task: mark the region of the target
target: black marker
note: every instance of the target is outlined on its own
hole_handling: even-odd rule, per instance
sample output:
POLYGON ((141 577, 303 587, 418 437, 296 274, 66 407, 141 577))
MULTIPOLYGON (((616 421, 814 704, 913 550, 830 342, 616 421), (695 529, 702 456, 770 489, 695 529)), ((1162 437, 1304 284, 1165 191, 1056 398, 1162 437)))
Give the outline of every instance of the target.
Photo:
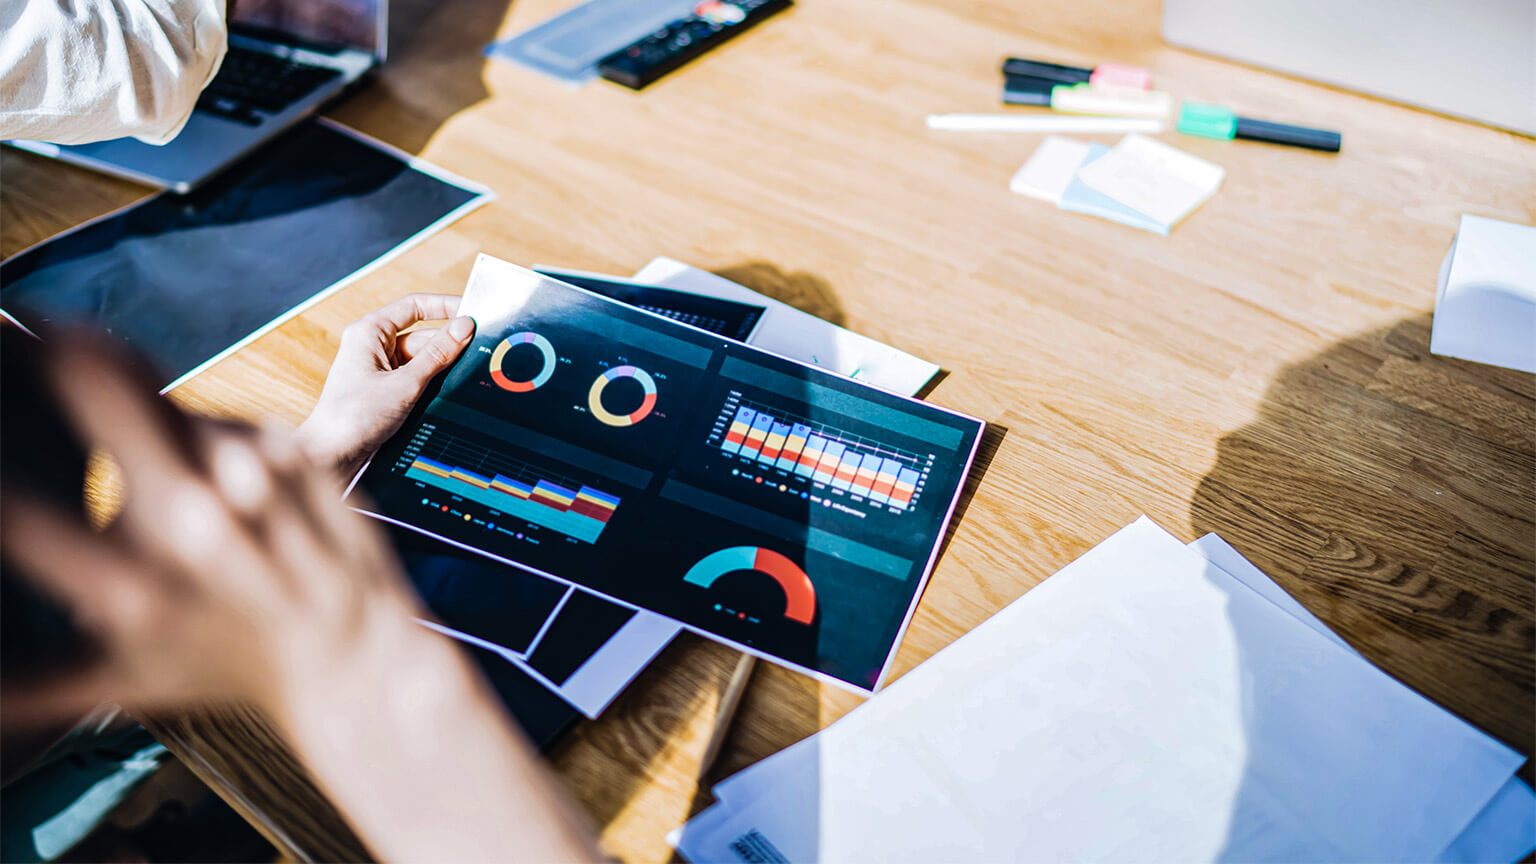
POLYGON ((1208 103, 1186 101, 1181 104, 1176 130, 1183 134, 1220 140, 1244 139, 1337 153, 1341 148, 1341 134, 1334 131, 1289 125, 1240 117, 1225 107, 1208 103))

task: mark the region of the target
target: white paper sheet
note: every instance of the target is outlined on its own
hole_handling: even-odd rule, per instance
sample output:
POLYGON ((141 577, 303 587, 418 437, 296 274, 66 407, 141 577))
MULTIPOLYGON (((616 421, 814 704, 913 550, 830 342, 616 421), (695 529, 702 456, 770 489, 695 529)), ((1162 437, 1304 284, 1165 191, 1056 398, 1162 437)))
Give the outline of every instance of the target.
POLYGON ((1079 169, 1077 176, 1091 188, 1170 228, 1210 197, 1219 188, 1224 176, 1223 168, 1145 136, 1133 134, 1125 137, 1104 156, 1079 169))
POLYGON ((1432 353, 1536 373, 1536 228, 1470 215, 1463 215, 1454 245, 1441 272, 1437 293, 1430 348, 1432 353))
POLYGON ((914 860, 1428 860, 1452 841, 1505 784, 1522 758, 1315 632, 1143 518, 1055 575, 833 726, 716 787, 724 803, 680 831, 679 849, 692 860, 742 860, 732 844, 746 844, 760 860, 895 861, 914 860))
MULTIPOLYGON (((1511 777, 1467 827, 1435 860, 1441 864, 1456 864, 1460 862, 1511 862, 1519 860, 1536 847, 1536 795, 1519 777, 1511 777)), ((1208 534, 1189 545, 1193 550, 1326 638, 1355 653, 1354 649, 1287 592, 1217 535, 1208 534)))
POLYGON ((767 296, 709 272, 670 258, 657 257, 632 277, 636 281, 664 287, 765 306, 767 311, 748 342, 755 347, 822 368, 904 396, 911 396, 920 392, 939 370, 939 366, 877 341, 842 328, 767 296))

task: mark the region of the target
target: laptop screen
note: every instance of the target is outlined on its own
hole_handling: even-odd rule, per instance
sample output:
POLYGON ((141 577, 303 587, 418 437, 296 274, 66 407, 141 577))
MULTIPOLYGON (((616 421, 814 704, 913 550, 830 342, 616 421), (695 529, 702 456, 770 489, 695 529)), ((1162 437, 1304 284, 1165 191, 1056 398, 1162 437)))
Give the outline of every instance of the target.
POLYGON ((342 45, 364 51, 379 57, 384 56, 385 0, 237 0, 233 4, 232 23, 280 32, 301 41, 342 45))

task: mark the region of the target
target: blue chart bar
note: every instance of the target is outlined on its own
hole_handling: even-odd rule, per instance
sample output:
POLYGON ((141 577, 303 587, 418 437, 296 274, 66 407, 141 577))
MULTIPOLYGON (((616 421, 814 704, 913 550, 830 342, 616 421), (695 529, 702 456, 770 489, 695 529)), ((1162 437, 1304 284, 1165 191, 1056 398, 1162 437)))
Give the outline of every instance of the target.
POLYGON ((813 477, 824 454, 827 443, 826 439, 818 435, 811 435, 807 441, 804 452, 794 468, 794 473, 802 477, 813 477))
POLYGON ((595 543, 605 526, 608 517, 617 506, 619 499, 584 487, 578 493, 542 479, 533 487, 498 474, 492 478, 418 456, 405 473, 407 477, 480 504, 510 516, 540 525, 589 543, 595 543))
POLYGON ((735 454, 741 450, 753 425, 757 413, 750 408, 740 407, 729 427, 721 448, 725 452, 735 454))

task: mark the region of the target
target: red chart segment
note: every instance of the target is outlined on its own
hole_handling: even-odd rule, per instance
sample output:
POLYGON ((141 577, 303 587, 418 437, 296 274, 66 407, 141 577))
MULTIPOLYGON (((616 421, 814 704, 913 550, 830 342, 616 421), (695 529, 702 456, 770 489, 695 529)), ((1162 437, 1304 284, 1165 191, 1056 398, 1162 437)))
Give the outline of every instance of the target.
POLYGON ((706 588, 710 587, 722 576, 735 571, 748 570, 762 573, 774 579, 784 591, 786 597, 785 618, 808 625, 814 620, 816 604, 815 589, 807 574, 789 558, 771 549, 749 546, 740 546, 718 550, 695 563, 684 576, 684 581, 706 588))

